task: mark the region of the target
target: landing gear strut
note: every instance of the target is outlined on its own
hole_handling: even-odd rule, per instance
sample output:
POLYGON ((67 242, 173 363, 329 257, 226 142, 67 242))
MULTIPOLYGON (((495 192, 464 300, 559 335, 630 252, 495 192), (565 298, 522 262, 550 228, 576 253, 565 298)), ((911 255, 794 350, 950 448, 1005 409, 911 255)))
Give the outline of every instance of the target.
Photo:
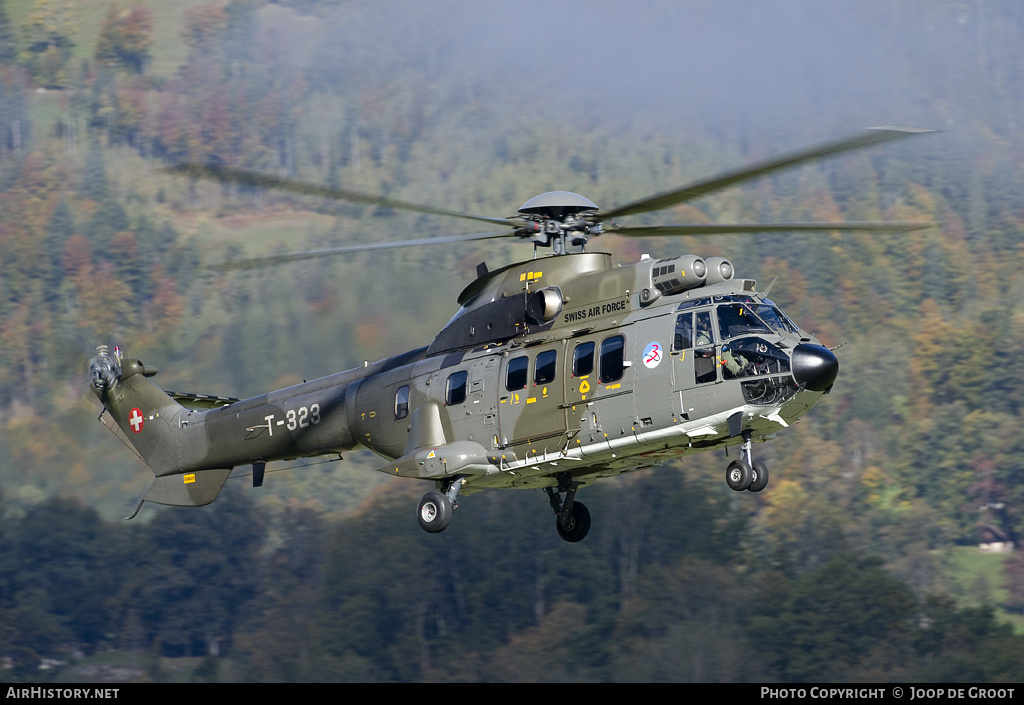
POLYGON ((465 479, 458 477, 453 479, 444 481, 441 487, 442 491, 432 491, 425 494, 419 503, 417 513, 418 520, 422 529, 431 533, 438 533, 446 529, 451 522, 453 510, 456 505, 455 501, 465 479))
POLYGON ((742 447, 743 457, 729 464, 726 474, 726 480, 729 487, 735 491, 747 490, 753 492, 760 492, 767 486, 769 477, 767 466, 762 461, 751 461, 751 433, 748 429, 741 433, 744 441, 742 447))
POLYGON ((549 502, 556 516, 556 529, 560 537, 567 542, 579 542, 588 534, 591 524, 591 519, 589 511, 585 505, 574 500, 579 484, 573 481, 570 473, 564 472, 557 475, 558 484, 557 490, 550 487, 544 488, 549 498, 549 502), (564 502, 560 497, 561 492, 565 494, 564 502))

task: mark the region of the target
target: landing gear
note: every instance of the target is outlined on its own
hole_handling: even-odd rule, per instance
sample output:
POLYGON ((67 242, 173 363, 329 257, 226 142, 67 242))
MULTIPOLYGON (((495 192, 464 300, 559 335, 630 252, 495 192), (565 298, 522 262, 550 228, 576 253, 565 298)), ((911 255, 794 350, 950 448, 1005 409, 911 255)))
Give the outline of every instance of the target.
POLYGON ((422 529, 430 533, 438 533, 446 529, 452 520, 453 507, 457 506, 455 500, 465 480, 460 477, 444 482, 441 487, 445 492, 432 491, 425 494, 418 505, 417 518, 422 529))
POLYGON ((726 474, 726 480, 729 487, 735 491, 747 490, 753 492, 760 492, 767 486, 769 477, 767 466, 762 461, 751 461, 751 433, 748 429, 741 433, 744 440, 742 448, 744 458, 736 460, 729 464, 726 474))
POLYGON ((418 520, 422 529, 431 533, 437 533, 443 531, 451 522, 453 507, 447 496, 437 491, 431 491, 424 495, 419 504, 418 511, 418 520))
POLYGON ((588 534, 591 524, 591 517, 589 511, 585 505, 579 502, 574 502, 567 518, 560 516, 556 519, 556 529, 560 537, 565 541, 574 543, 582 540, 588 534))
POLYGON ((753 480, 753 472, 751 467, 743 458, 730 463, 727 469, 726 478, 727 483, 730 488, 735 491, 742 491, 748 489, 753 480))
POLYGON ((762 461, 755 461, 751 467, 754 476, 752 481, 747 490, 751 492, 760 492, 767 486, 769 478, 767 466, 762 461))
POLYGON ((589 532, 591 524, 591 519, 589 511, 585 505, 574 500, 579 484, 573 481, 570 473, 564 472, 557 475, 558 485, 557 489, 549 487, 544 488, 549 497, 549 502, 556 516, 556 529, 560 537, 565 541, 574 543, 583 540, 589 532), (562 493, 566 494, 564 501, 559 497, 562 493))

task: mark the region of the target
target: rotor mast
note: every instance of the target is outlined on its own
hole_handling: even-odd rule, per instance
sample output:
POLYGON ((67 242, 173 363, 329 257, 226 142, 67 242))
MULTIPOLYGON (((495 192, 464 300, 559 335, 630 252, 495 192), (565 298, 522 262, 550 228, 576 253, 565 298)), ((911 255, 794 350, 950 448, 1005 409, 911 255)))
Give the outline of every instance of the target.
POLYGON ((600 234, 601 230, 600 224, 589 221, 585 216, 596 214, 599 208, 588 199, 575 193, 564 191, 552 191, 535 196, 521 206, 518 212, 527 218, 527 223, 516 231, 516 235, 528 239, 538 246, 550 246, 554 255, 568 254, 567 245, 585 246, 590 236, 600 234))

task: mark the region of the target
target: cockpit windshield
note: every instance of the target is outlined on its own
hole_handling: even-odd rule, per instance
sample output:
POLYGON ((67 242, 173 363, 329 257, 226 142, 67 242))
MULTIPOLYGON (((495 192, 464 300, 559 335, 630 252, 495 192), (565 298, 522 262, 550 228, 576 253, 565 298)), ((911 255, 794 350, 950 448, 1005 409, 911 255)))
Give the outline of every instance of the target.
POLYGON ((763 303, 754 305, 753 307, 756 314, 778 332, 783 333, 787 332, 794 333, 798 333, 798 329, 778 307, 772 302, 766 299, 763 303))
POLYGON ((680 310, 698 305, 712 303, 718 304, 719 339, 724 340, 737 336, 754 332, 767 333, 775 332, 783 334, 788 333, 796 334, 800 331, 772 300, 765 299, 758 301, 755 297, 747 295, 722 295, 691 302, 685 302, 679 306, 680 310))
POLYGON ((719 329, 719 340, 725 340, 740 335, 744 335, 752 333, 769 333, 773 331, 745 305, 739 303, 721 304, 717 310, 719 329))

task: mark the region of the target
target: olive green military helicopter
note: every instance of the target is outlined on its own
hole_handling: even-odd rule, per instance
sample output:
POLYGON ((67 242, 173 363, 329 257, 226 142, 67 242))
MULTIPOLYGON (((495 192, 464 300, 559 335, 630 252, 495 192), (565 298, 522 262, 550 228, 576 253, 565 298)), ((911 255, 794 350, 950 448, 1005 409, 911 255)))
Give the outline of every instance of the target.
POLYGON ((195 178, 313 194, 501 225, 496 232, 312 250, 222 264, 227 269, 248 268, 363 250, 508 237, 551 248, 551 255, 489 270, 484 263, 458 298, 459 309, 429 345, 350 370, 247 399, 166 392, 151 381, 157 369, 102 345, 90 362, 91 388, 105 407, 99 418, 131 444, 155 476, 130 518, 147 502, 197 507, 214 501, 232 471, 251 473, 253 486, 261 486, 269 462, 316 456, 335 456, 361 445, 383 457, 379 472, 432 482, 416 509, 420 527, 431 533, 448 527, 459 495, 490 488, 541 488, 547 493, 559 536, 572 543, 585 538, 592 518, 576 492, 599 479, 658 465, 696 452, 739 445, 740 452, 724 471, 732 490, 761 492, 769 481, 768 467, 752 458, 752 443, 767 441, 796 421, 832 388, 840 367, 835 353, 797 325, 749 279, 736 278, 729 260, 688 255, 612 266, 610 254, 584 251, 589 239, 605 234, 637 236, 849 230, 903 232, 939 225, 926 222, 805 222, 801 223, 637 226, 619 225, 614 219, 670 207, 775 171, 839 153, 931 131, 904 127, 881 127, 758 163, 603 212, 591 201, 575 193, 556 191, 532 197, 511 218, 492 218, 414 204, 209 164, 177 165, 166 170, 195 178))

